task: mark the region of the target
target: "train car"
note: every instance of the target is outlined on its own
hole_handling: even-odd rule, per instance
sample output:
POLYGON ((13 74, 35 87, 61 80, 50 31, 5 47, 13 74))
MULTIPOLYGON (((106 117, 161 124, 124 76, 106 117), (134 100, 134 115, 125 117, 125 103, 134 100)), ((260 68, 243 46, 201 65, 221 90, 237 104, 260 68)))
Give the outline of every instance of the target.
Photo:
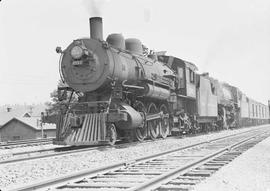
POLYGON ((246 126, 250 126, 252 123, 250 117, 249 100, 249 99, 244 93, 240 92, 239 93, 240 108, 240 112, 239 119, 238 123, 240 127, 246 126))
POLYGON ((219 117, 218 114, 218 98, 217 93, 211 82, 211 80, 203 74, 204 75, 198 75, 197 86, 197 111, 198 109, 197 115, 198 113, 197 119, 197 123, 202 127, 203 131, 205 131, 209 129, 207 128, 213 129, 217 122, 219 117))
POLYGON ((68 101, 65 102, 65 107, 61 107, 57 127, 55 144, 80 145, 112 144, 121 139, 142 141, 146 138, 155 139, 159 137, 165 138, 172 134, 196 133, 200 131, 237 127, 240 124, 264 124, 269 117, 269 110, 263 105, 245 97, 245 95, 240 93, 239 89, 226 83, 222 83, 212 78, 207 74, 197 74, 197 68, 195 64, 173 56, 148 51, 140 40, 132 38, 126 39, 120 34, 111 34, 103 41, 103 33, 102 18, 93 16, 90 20, 90 38, 76 39, 64 50, 57 46, 56 52, 61 54, 60 65, 60 76, 66 86, 58 88, 59 100, 69 95, 68 101), (72 102, 74 96, 76 94, 76 100, 72 102))
POLYGON ((268 106, 267 106, 256 101, 250 98, 248 99, 249 109, 249 125, 259 125, 268 123, 269 119, 269 111, 268 106))
POLYGON ((268 108, 266 112, 266 118, 269 118, 268 119, 268 123, 270 123, 270 100, 268 100, 268 108), (268 116, 269 117, 267 117, 267 116, 268 116))

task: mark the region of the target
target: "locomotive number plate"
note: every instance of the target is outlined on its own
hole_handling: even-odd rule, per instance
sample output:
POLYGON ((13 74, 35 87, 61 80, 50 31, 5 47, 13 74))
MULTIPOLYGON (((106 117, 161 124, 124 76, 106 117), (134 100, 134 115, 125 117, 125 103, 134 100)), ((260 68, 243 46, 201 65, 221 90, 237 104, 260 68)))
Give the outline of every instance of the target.
POLYGON ((80 66, 84 63, 81 61, 73 61, 72 65, 73 63, 73 66, 80 66))

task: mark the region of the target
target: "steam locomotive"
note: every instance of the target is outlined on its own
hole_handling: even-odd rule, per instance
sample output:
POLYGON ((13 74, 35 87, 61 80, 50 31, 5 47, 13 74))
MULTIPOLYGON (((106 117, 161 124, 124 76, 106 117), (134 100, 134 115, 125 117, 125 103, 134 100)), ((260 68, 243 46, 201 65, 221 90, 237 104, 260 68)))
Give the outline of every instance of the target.
POLYGON ((56 51, 61 54, 60 65, 60 75, 66 86, 58 87, 59 99, 65 97, 69 91, 69 101, 65 108, 61 110, 57 124, 55 144, 82 145, 107 144, 113 145, 116 141, 121 139, 142 141, 147 138, 155 139, 159 137, 165 138, 169 135, 189 133, 196 133, 200 131, 229 128, 240 126, 264 124, 269 122, 269 107, 248 98, 237 88, 212 78, 207 73, 198 75, 196 66, 192 63, 173 56, 168 56, 163 52, 148 51, 140 40, 132 38, 126 39, 120 34, 111 34, 103 41, 103 29, 102 18, 94 17, 90 19, 90 28, 91 38, 85 38, 74 40, 63 52, 59 46, 56 51), (76 100, 71 98, 76 94, 76 100))

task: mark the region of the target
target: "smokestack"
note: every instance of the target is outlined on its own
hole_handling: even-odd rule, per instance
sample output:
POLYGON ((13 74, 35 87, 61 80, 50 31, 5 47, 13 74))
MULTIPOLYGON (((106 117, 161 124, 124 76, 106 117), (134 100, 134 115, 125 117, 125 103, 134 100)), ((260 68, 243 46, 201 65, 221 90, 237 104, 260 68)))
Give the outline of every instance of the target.
POLYGON ((102 18, 100 17, 92 17, 89 19, 90 25, 90 37, 93 39, 99 40, 103 40, 103 27, 102 18))

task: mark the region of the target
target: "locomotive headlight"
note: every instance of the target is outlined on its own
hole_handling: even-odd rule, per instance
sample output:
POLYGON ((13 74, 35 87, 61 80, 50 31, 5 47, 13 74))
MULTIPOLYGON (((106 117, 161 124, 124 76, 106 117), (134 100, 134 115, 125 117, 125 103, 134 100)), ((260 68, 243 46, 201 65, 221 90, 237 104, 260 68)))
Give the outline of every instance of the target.
POLYGON ((75 59, 80 59, 83 55, 84 53, 83 48, 82 48, 79 46, 74 46, 71 50, 70 55, 71 53, 71 56, 75 59))

